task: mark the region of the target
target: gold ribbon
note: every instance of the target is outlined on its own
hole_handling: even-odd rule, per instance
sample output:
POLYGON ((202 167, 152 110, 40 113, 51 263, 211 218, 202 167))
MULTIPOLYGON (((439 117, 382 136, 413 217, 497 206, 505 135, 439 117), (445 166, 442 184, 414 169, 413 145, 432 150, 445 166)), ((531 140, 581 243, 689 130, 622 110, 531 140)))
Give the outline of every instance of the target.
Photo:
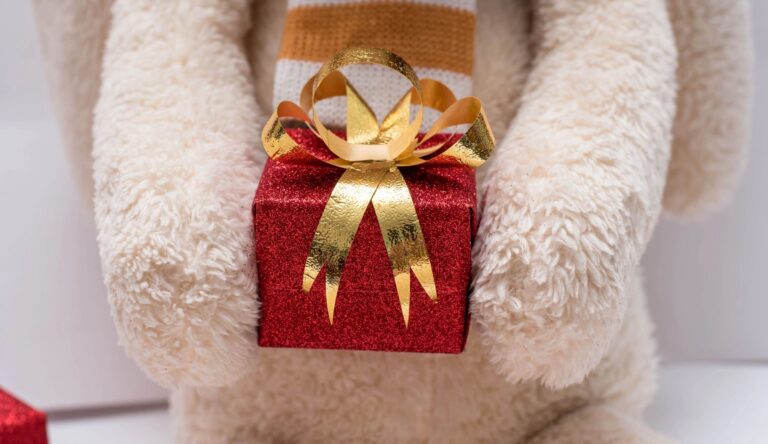
POLYGON ((264 148, 273 160, 289 160, 295 155, 309 155, 346 170, 335 185, 317 226, 305 265, 302 286, 304 292, 309 292, 322 268, 326 267, 326 299, 329 321, 333 322, 334 309, 343 268, 356 232, 369 203, 373 205, 391 264, 404 322, 408 325, 410 301, 410 271, 412 271, 431 300, 437 301, 436 285, 423 234, 409 189, 398 168, 416 166, 435 159, 448 159, 473 168, 483 165, 493 150, 495 142, 480 101, 473 96, 457 100, 448 87, 433 79, 418 79, 413 69, 400 57, 386 50, 374 48, 353 48, 339 52, 306 83, 301 93, 300 105, 287 101, 281 102, 266 124, 262 136, 264 148), (409 80, 412 86, 387 115, 380 126, 372 110, 339 70, 352 64, 378 64, 394 70, 409 80), (343 139, 331 132, 317 117, 315 105, 320 100, 343 95, 347 97, 347 136, 343 139), (280 120, 287 117, 303 123, 317 135, 335 157, 326 159, 304 149, 289 136, 280 120), (455 137, 429 148, 421 147, 433 136, 455 125, 470 125, 458 140, 449 144, 455 137), (418 137, 425 105, 442 113, 424 136, 418 137), (409 122, 412 104, 417 106, 414 119, 409 122))

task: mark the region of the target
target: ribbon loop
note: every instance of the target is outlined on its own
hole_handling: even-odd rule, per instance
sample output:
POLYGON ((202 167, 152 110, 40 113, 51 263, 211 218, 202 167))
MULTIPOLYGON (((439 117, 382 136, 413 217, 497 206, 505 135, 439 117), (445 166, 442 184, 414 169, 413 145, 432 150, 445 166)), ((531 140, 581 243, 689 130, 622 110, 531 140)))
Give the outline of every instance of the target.
POLYGON ((433 79, 419 79, 414 70, 400 57, 386 50, 374 48, 351 48, 338 53, 320 68, 317 74, 308 80, 301 92, 300 105, 290 102, 281 102, 266 124, 262 134, 263 145, 270 158, 283 161, 299 156, 310 156, 334 166, 346 169, 334 187, 316 229, 304 269, 302 287, 304 292, 309 292, 322 269, 326 269, 325 290, 329 322, 333 323, 334 308, 343 269, 351 246, 362 218, 369 204, 373 205, 391 265, 404 322, 407 328, 410 311, 410 276, 411 270, 429 298, 436 302, 438 298, 434 276, 424 237, 408 186, 399 168, 421 165, 434 159, 445 159, 475 168, 483 164, 493 151, 495 142, 480 101, 473 96, 458 100, 447 86, 433 79), (393 107, 380 126, 371 108, 339 70, 352 64, 377 64, 392 69, 409 80, 412 86, 393 107), (326 98, 347 96, 347 134, 345 140, 331 132, 322 122, 316 112, 316 103, 326 98), (303 148, 291 138, 280 119, 293 119, 313 131, 335 157, 329 160, 303 148), (427 148, 422 147, 433 136, 457 125, 469 125, 468 129, 452 144, 443 143, 427 148), (422 138, 418 137, 425 105, 442 113, 422 138), (414 119, 410 120, 412 105, 416 107, 414 119))

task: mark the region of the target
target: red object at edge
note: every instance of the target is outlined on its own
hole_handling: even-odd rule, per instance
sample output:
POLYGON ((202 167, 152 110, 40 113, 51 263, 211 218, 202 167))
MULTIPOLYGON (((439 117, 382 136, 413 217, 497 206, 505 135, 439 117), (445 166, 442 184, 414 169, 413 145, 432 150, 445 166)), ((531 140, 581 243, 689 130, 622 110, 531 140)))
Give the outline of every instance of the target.
POLYGON ((46 414, 32 408, 12 396, 0 388, 0 444, 48 444, 46 428, 46 414))

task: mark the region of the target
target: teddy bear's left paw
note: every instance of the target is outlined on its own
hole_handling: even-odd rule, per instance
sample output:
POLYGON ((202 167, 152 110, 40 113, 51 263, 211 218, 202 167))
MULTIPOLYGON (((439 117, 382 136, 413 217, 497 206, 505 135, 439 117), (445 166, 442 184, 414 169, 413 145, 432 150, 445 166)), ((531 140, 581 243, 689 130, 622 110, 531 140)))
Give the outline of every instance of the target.
POLYGON ((618 219, 610 221, 612 212, 608 210, 599 217, 595 213, 578 211, 553 201, 534 207, 530 202, 543 201, 529 195, 529 190, 521 190, 498 199, 505 205, 490 204, 484 210, 480 233, 475 248, 475 280, 472 298, 472 314, 481 328, 484 342, 496 367, 511 381, 538 380, 547 386, 559 388, 580 382, 598 363, 610 345, 621 323, 625 309, 624 280, 631 268, 621 234, 615 230, 623 225, 618 219))
POLYGON ((474 252, 475 290, 472 309, 494 361, 510 380, 538 380, 549 386, 560 387, 579 382, 600 362, 622 323, 626 305, 626 283, 641 256, 659 214, 669 155, 671 124, 674 116, 677 54, 665 2, 589 1, 582 2, 542 1, 535 6, 536 27, 542 31, 518 112, 488 167, 485 202, 474 252), (591 19, 600 16, 600 27, 594 27, 591 19))

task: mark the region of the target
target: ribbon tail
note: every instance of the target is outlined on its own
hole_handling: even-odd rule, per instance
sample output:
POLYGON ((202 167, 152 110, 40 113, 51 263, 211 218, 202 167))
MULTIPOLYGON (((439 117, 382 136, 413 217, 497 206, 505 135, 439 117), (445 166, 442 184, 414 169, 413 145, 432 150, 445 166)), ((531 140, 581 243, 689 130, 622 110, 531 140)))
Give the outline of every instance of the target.
POLYGON ((323 267, 326 266, 326 300, 329 322, 333 324, 333 314, 341 276, 348 253, 362 218, 383 176, 387 173, 385 170, 359 171, 348 169, 342 175, 336 184, 326 205, 316 229, 305 265, 302 286, 304 292, 309 292, 323 267))
POLYGON ((386 172, 373 196, 372 201, 383 237, 393 272, 402 313, 407 328, 410 310, 410 271, 412 270, 427 294, 433 301, 437 300, 436 287, 423 233, 417 215, 415 207, 406 182, 399 170, 396 169, 386 172))

